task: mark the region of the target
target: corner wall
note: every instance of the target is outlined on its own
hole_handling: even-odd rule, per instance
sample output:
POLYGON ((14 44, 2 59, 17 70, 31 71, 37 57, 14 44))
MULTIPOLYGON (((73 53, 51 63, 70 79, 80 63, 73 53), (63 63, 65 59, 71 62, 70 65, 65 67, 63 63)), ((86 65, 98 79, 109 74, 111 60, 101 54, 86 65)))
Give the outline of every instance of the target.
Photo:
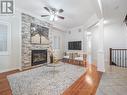
MULTIPOLYGON (((105 59, 105 63, 106 69, 109 65, 109 48, 127 48, 127 25, 126 27, 125 23, 121 22, 116 22, 112 23, 109 23, 104 25, 104 45, 105 59)), ((96 61, 97 57, 97 52, 98 44, 97 46, 98 40, 98 36, 99 34, 97 26, 95 27, 93 27, 90 31, 92 34, 92 57, 93 61, 96 61)))
MULTIPOLYGON (((11 50, 9 51, 9 55, 0 55, 0 73, 3 72, 4 72, 17 69, 21 69, 22 65, 22 61, 21 58, 22 60, 21 54, 22 40, 21 35, 22 35, 21 31, 22 23, 21 10, 19 13, 19 10, 16 10, 16 13, 14 15, 8 16, 0 16, 0 21, 9 23, 11 26, 11 43, 9 43, 11 46, 11 50)), ((53 30, 58 32, 53 32, 53 35, 60 35, 58 36, 62 37, 62 40, 60 41, 63 41, 63 36, 63 32, 55 29, 53 30)), ((63 49, 64 48, 61 48, 60 51, 55 52, 59 55, 57 56, 62 56, 63 52, 62 53, 63 49)), ((60 46, 62 47, 62 45, 60 46)))
MULTIPOLYGON (((68 42, 71 41, 82 41, 82 51, 86 51, 86 39, 84 26, 78 26, 80 27, 76 27, 65 32, 64 36, 65 36, 64 40, 65 38, 65 51, 68 51, 68 42)), ((70 50, 69 49, 69 51, 70 51, 70 50)))
POLYGON ((127 48, 127 25, 126 27, 125 23, 121 22, 117 22, 109 24, 108 24, 104 26, 104 43, 105 55, 106 63, 108 63, 107 65, 109 65, 109 52, 109 48, 127 48))
POLYGON ((94 26, 90 29, 86 31, 91 32, 91 48, 92 46, 91 50, 92 58, 92 62, 96 62, 95 63, 97 62, 97 58, 98 46, 98 41, 99 37, 98 39, 99 36, 98 31, 99 33, 99 28, 96 24, 96 26, 94 26))
POLYGON ((3 15, 5 16, 0 16, 0 21, 8 23, 11 25, 11 43, 9 43, 11 46, 11 50, 9 51, 9 55, 0 55, 0 72, 3 72, 15 69, 20 69, 21 61, 21 35, 20 37, 21 33, 21 15, 20 13, 16 11, 16 12, 15 14, 10 16, 7 16, 3 15))

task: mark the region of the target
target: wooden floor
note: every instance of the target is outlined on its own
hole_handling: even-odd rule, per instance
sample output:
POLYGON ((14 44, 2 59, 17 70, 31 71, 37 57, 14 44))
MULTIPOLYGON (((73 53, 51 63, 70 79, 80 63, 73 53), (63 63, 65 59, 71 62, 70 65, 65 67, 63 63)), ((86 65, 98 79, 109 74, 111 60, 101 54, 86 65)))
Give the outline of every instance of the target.
POLYGON ((85 73, 73 84, 66 90, 64 92, 62 95, 95 95, 96 93, 97 88, 99 84, 102 74, 101 72, 98 72, 95 66, 96 65, 92 65, 92 66, 87 67, 87 69, 86 73, 85 73))
POLYGON ((13 71, 2 73, 0 73, 0 95, 12 95, 12 94, 8 81, 6 76, 11 74, 19 72, 19 70, 15 70, 13 71))
MULTIPOLYGON (((67 89, 65 91, 62 95, 95 95, 96 91, 97 88, 102 75, 102 73, 97 71, 95 66, 93 64, 92 66, 88 66, 87 69, 87 71, 73 84, 67 89)), ((15 70, 13 71, 8 72, 4 73, 1 73, 0 76, 0 95, 12 95, 12 93, 7 79, 6 76, 14 73, 20 72, 19 70, 15 70)))

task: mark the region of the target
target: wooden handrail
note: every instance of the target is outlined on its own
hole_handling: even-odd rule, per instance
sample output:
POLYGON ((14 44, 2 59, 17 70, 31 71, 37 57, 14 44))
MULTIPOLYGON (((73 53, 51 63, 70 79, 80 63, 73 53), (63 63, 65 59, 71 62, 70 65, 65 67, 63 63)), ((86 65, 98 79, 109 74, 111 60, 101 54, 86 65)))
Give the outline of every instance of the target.
POLYGON ((114 49, 110 48, 113 50, 127 50, 127 49, 114 49))

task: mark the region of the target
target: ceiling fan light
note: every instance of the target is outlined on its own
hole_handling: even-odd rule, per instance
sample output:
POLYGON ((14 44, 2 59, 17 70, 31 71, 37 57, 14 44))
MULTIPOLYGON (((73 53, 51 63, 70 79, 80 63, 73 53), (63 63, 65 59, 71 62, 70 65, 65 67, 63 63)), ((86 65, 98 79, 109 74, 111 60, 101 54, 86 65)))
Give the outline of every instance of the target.
POLYGON ((58 19, 58 17, 56 15, 54 19, 56 22, 58 19))
POLYGON ((55 17, 54 15, 50 15, 50 21, 53 21, 55 17))
POLYGON ((56 15, 59 15, 59 12, 57 10, 56 15))

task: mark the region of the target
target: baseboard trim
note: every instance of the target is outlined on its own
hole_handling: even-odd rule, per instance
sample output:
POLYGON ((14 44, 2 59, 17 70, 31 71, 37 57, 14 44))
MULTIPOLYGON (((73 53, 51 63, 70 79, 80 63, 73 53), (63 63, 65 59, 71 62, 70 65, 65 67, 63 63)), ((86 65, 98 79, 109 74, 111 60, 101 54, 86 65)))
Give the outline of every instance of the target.
POLYGON ((11 69, 1 70, 0 73, 5 73, 17 70, 21 71, 20 70, 19 68, 13 68, 11 69))
POLYGON ((97 71, 105 72, 105 69, 103 68, 104 69, 100 68, 97 67, 97 71))

